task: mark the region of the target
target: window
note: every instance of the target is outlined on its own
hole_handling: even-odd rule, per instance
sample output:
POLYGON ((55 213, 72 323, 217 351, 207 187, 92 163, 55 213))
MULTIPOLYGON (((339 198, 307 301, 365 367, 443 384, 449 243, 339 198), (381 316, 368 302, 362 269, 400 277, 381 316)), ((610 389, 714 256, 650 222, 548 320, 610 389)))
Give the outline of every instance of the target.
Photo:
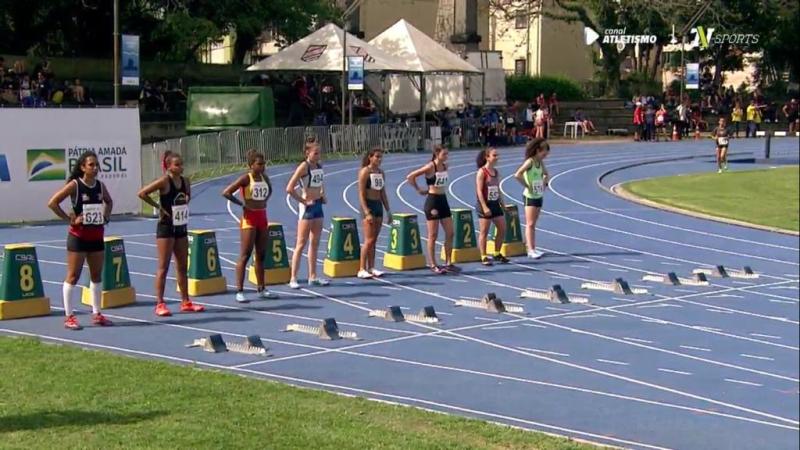
POLYGON ((526 73, 526 59, 519 59, 515 60, 515 65, 514 74, 517 75, 525 75, 526 73))
POLYGON ((515 17, 515 28, 519 29, 523 29, 528 27, 528 16, 525 14, 520 14, 515 17))

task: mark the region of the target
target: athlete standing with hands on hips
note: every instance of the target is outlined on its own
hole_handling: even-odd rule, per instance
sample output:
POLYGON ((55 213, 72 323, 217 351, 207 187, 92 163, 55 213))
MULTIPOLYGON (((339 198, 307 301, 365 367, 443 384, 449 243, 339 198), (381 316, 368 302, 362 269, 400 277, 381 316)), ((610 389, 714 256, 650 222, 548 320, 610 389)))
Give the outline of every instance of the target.
POLYGON ((525 160, 515 173, 515 177, 525 188, 523 193, 526 221, 526 236, 528 249, 527 256, 533 259, 541 258, 544 254, 536 248, 535 229, 543 204, 543 194, 549 182, 549 174, 543 163, 550 150, 549 144, 543 138, 536 138, 527 143, 525 151, 525 160))
POLYGON ((222 194, 228 201, 242 207, 243 211, 240 223, 240 255, 236 265, 237 289, 235 300, 240 303, 250 302, 244 294, 244 279, 247 264, 255 248, 254 268, 256 279, 258 298, 268 299, 277 297, 265 288, 263 260, 267 242, 268 219, 266 209, 267 203, 272 194, 272 185, 265 171, 266 163, 264 155, 251 148, 246 154, 249 171, 242 175, 226 188, 222 194), (233 194, 240 189, 242 200, 237 199, 233 194))
POLYGON ((451 214, 446 192, 447 186, 449 180, 446 162, 448 158, 448 150, 441 145, 437 145, 434 149, 431 161, 407 175, 407 182, 421 195, 426 196, 424 210, 427 222, 428 236, 427 250, 430 270, 437 274, 445 274, 449 272, 457 273, 462 270, 451 263, 451 257, 454 232, 451 214), (444 248, 445 252, 445 266, 437 266, 435 253, 438 230, 440 223, 445 232, 444 248), (428 189, 422 189, 417 186, 416 179, 424 175, 428 189))
POLYGON ((191 195, 190 181, 182 176, 183 170, 181 155, 169 151, 163 155, 162 165, 165 169, 165 175, 139 190, 138 197, 160 212, 157 226, 156 239, 158 258, 158 268, 155 281, 156 301, 155 315, 163 317, 172 316, 164 300, 165 283, 171 259, 174 254, 178 285, 182 298, 180 312, 201 312, 205 310, 204 306, 193 304, 188 295, 187 267, 188 257, 188 233, 189 203, 191 195), (155 191, 159 191, 159 203, 155 202, 150 196, 155 191))
POLYGON ((375 269, 375 263, 376 243, 382 227, 382 220, 385 214, 387 224, 391 224, 391 214, 385 189, 385 172, 380 168, 383 152, 380 148, 373 148, 362 158, 362 166, 358 175, 359 198, 362 211, 365 240, 361 251, 360 268, 357 274, 357 278, 366 279, 383 276, 383 272, 375 269))
POLYGON ((88 262, 90 274, 90 289, 93 315, 91 320, 95 326, 110 326, 114 324, 102 315, 100 308, 102 289, 102 272, 104 260, 104 227, 108 222, 113 206, 113 202, 103 183, 97 179, 99 168, 97 156, 94 152, 84 152, 73 167, 69 179, 64 187, 54 194, 47 206, 60 218, 70 223, 67 239, 67 273, 62 289, 65 316, 65 328, 78 331, 82 328, 73 314, 71 304, 71 300, 82 271, 84 261, 88 262), (71 201, 71 212, 66 214, 60 205, 68 196, 71 201))
POLYGON ((478 201, 477 208, 479 220, 479 236, 478 243, 482 258, 482 265, 492 265, 495 260, 504 263, 510 262, 501 252, 506 227, 503 200, 500 194, 499 173, 496 167, 498 159, 498 150, 490 147, 479 152, 476 159, 477 170, 476 177, 476 192, 478 201), (491 256, 486 253, 488 232, 491 224, 495 225, 495 236, 494 241, 495 255, 491 256))
POLYGON ((297 228, 297 240, 291 263, 291 275, 289 287, 293 289, 301 288, 297 280, 300 262, 307 243, 311 240, 308 256, 308 285, 313 286, 327 286, 330 281, 318 277, 316 272, 317 256, 323 225, 323 205, 326 201, 323 183, 324 179, 324 172, 320 163, 321 155, 319 144, 313 139, 306 139, 305 150, 306 159, 300 163, 287 184, 286 191, 298 204, 299 214, 297 228))

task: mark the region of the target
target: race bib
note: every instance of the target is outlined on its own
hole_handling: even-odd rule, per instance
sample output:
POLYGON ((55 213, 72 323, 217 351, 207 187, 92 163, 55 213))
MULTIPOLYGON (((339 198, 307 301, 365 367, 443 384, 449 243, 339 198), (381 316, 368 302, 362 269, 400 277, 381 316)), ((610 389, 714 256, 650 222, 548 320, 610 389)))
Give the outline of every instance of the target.
POLYGON ((370 178, 371 188, 374 190, 382 190, 384 187, 384 181, 383 174, 381 173, 370 173, 370 178))
POLYGON ((172 208, 172 224, 176 227, 185 226, 188 224, 189 214, 189 205, 174 205, 172 208))
POLYGON ((544 191, 544 182, 541 180, 537 180, 532 183, 533 191, 534 196, 539 196, 543 195, 544 191))
POLYGON ((718 137, 717 140, 718 145, 721 146, 727 146, 728 144, 728 138, 726 137, 718 137))
POLYGON ((320 169, 312 169, 310 172, 310 178, 309 187, 313 188, 317 188, 322 187, 324 177, 324 173, 323 169, 319 168, 320 169))
POLYGON ((490 201, 496 201, 498 200, 500 195, 499 188, 498 186, 488 186, 487 200, 490 201))
POLYGON ((103 210, 104 208, 102 204, 84 204, 82 213, 83 219, 83 225, 96 226, 104 225, 105 221, 103 210))
POLYGON ((436 172, 435 175, 435 181, 434 186, 437 187, 443 187, 447 185, 448 181, 448 173, 447 171, 443 171, 441 172, 436 172))
POLYGON ((253 183, 251 187, 251 199, 255 201, 265 201, 269 195, 270 191, 269 186, 265 181, 259 181, 253 183))

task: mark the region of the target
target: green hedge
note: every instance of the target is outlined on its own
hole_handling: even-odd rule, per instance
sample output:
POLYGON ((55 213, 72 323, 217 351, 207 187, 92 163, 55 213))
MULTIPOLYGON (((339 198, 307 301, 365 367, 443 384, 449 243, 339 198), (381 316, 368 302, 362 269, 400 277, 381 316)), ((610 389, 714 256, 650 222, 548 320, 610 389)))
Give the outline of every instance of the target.
POLYGON ((530 102, 534 100, 540 93, 544 93, 547 98, 555 91, 560 101, 570 101, 583 100, 587 97, 580 84, 568 78, 555 76, 538 76, 534 77, 526 76, 515 76, 506 77, 506 89, 507 99, 517 101, 530 102))

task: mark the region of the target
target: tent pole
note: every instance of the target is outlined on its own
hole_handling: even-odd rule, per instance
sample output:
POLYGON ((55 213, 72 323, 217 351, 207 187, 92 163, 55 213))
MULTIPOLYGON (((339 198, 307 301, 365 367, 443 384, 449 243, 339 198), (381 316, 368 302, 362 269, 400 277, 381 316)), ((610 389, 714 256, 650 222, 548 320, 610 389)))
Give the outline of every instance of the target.
POLYGON ((426 93, 426 81, 425 74, 421 72, 420 75, 420 103, 421 115, 422 133, 421 131, 422 139, 422 143, 423 149, 425 149, 426 137, 426 108, 427 104, 426 93))
POLYGON ((346 97, 348 93, 347 86, 347 38, 346 25, 343 24, 343 44, 342 53, 343 51, 342 60, 341 85, 341 124, 344 129, 346 123, 346 97))
POLYGON ((485 109, 486 103, 486 93, 485 84, 486 74, 484 70, 481 74, 482 81, 481 86, 481 103, 482 109, 485 109))

